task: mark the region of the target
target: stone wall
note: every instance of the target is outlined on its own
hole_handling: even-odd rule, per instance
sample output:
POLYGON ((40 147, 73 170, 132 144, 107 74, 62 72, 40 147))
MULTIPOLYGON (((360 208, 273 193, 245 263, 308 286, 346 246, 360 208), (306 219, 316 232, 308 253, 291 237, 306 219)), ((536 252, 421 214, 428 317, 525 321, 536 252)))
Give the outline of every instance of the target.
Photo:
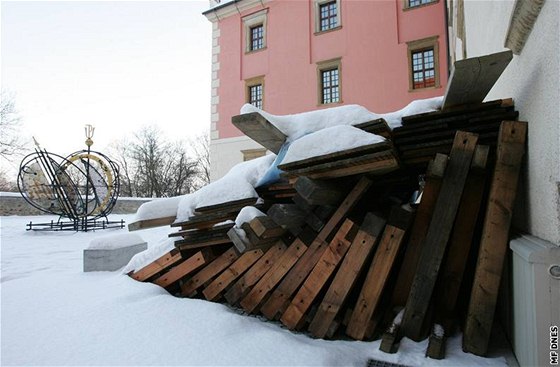
MULTIPOLYGON (((45 215, 45 213, 40 211, 29 204, 27 202, 19 193, 0 193, 0 216, 21 215, 21 216, 38 215, 45 215)), ((119 198, 112 212, 114 214, 130 214, 135 213, 140 205, 151 200, 152 199, 128 198, 119 198)))

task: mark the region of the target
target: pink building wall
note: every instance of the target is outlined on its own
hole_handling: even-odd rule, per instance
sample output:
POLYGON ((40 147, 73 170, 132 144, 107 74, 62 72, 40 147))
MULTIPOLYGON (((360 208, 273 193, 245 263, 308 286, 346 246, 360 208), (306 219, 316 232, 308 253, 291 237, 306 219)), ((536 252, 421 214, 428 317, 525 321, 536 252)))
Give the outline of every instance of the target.
POLYGON ((372 111, 380 113, 398 110, 413 100, 443 95, 447 82, 447 46, 444 2, 440 1, 419 7, 403 10, 403 0, 342 0, 340 13, 342 28, 315 35, 314 0, 287 1, 283 0, 264 1, 267 12, 266 49, 245 54, 245 36, 242 18, 263 9, 261 4, 242 12, 218 20, 220 35, 218 42, 220 48, 218 77, 220 81, 218 89, 219 101, 217 108, 219 119, 216 123, 219 139, 235 137, 243 134, 231 124, 231 117, 238 114, 240 108, 245 102, 245 80, 264 75, 264 110, 274 114, 289 114, 347 104, 360 104, 372 111), (409 91, 408 50, 406 42, 417 40, 438 35, 439 53, 439 72, 440 84, 438 88, 409 91), (317 63, 341 57, 341 103, 318 105, 317 74, 317 63))

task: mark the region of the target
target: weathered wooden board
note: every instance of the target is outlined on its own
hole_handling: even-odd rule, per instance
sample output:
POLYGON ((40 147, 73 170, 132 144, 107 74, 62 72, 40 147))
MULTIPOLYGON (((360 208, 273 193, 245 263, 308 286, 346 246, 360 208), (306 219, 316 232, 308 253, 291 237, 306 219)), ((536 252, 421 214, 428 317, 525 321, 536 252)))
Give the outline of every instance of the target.
POLYGON ((378 143, 366 145, 358 147, 313 157, 297 161, 287 163, 283 163, 278 166, 279 169, 283 171, 291 171, 336 161, 341 160, 346 160, 348 159, 362 156, 366 154, 370 154, 394 149, 390 141, 384 141, 378 143))
POLYGON ((337 267, 350 247, 352 239, 347 238, 349 233, 354 232, 351 228, 357 226, 351 220, 346 219, 319 259, 284 313, 281 318, 282 323, 290 329, 295 329, 300 324, 309 308, 317 296, 337 267))
POLYGON ((266 214, 277 224, 282 227, 287 229, 294 234, 298 234, 305 222, 306 213, 299 208, 296 204, 273 204, 269 209, 266 214))
POLYGON ((182 258, 179 250, 173 248, 173 250, 165 254, 151 263, 142 268, 137 271, 133 272, 130 276, 134 279, 142 282, 147 280, 158 273, 167 269, 179 262, 182 258))
POLYGON ((250 251, 243 254, 230 266, 225 270, 204 289, 202 293, 207 300, 216 300, 226 288, 249 268, 263 255, 263 251, 259 249, 256 250, 250 251))
POLYGON ((416 341, 422 338, 422 328, 431 299, 439 271, 456 215, 478 138, 475 134, 458 131, 456 136, 441 186, 440 193, 436 202, 429 228, 425 238, 425 242, 420 255, 419 265, 415 274, 406 306, 401 329, 404 335, 416 341))
POLYGON ((271 247, 247 272, 240 277, 225 294, 225 298, 230 305, 236 305, 240 299, 246 295, 251 287, 257 283, 268 270, 275 264, 276 260, 280 258, 286 249, 286 245, 281 242, 279 242, 271 247))
POLYGON ((170 225, 176 220, 176 216, 168 216, 170 217, 165 217, 143 220, 138 221, 134 222, 128 224, 128 228, 129 232, 145 229, 153 228, 157 227, 170 225))
POLYGON ((331 326, 340 310, 345 303, 348 295, 354 287, 354 285, 373 249, 385 224, 384 219, 372 213, 368 213, 365 218, 344 259, 318 309, 310 325, 309 330, 312 335, 316 337, 323 338, 328 334, 331 326))
POLYGON ((421 200, 416 213, 415 218, 406 247, 404 256, 394 289, 392 299, 393 305, 405 306, 407 300, 424 242, 425 237, 431 220, 436 201, 440 191, 442 178, 444 174, 448 159, 447 155, 438 154, 430 164, 426 173, 425 184, 421 200))
POLYGON ((181 285, 181 294, 188 297, 197 289, 216 276, 236 260, 238 257, 236 250, 232 247, 214 260, 193 276, 188 281, 181 285))
POLYGON ((227 223, 229 224, 216 225, 208 229, 204 229, 200 230, 197 229, 183 230, 169 234, 168 237, 182 237, 185 239, 191 239, 196 242, 198 240, 203 241, 211 237, 219 234, 220 235, 227 233, 231 227, 233 227, 234 223, 227 223))
POLYGON ((234 116, 232 118, 232 124, 244 133, 244 134, 274 153, 278 154, 287 137, 270 122, 260 114, 256 112, 234 116))
POLYGON ((299 195, 310 205, 338 205, 344 198, 347 193, 345 189, 339 185, 327 181, 313 180, 304 176, 300 176, 295 183, 295 188, 299 195))
POLYGON ((367 132, 385 137, 386 138, 391 138, 391 129, 383 118, 374 120, 354 125, 355 127, 367 132))
POLYGON ((372 183, 368 178, 362 177, 340 205, 309 247, 309 249, 274 291, 268 300, 260 310, 268 319, 273 319, 280 315, 284 310, 289 300, 308 275, 324 251, 327 244, 326 240, 333 232, 359 200, 367 191, 372 183))
POLYGON ((263 216, 252 219, 249 223, 249 225, 254 232, 256 236, 262 239, 267 239, 276 238, 282 236, 285 232, 285 230, 277 224, 272 219, 267 216, 263 216))
POLYGON ((156 279, 155 279, 153 283, 165 288, 170 286, 181 279, 192 273, 204 265, 208 263, 212 259, 212 255, 208 252, 204 251, 200 251, 175 266, 170 270, 166 273, 156 279))
POLYGON ((510 50, 488 55, 460 60, 455 62, 449 79, 443 103, 442 110, 455 106, 470 104, 481 103, 494 85, 513 57, 513 52, 510 50))
POLYGON ((307 246, 297 238, 288 248, 276 262, 273 266, 257 283, 240 303, 241 307, 247 312, 250 313, 255 311, 266 296, 278 283, 297 261, 307 250, 307 246))
POLYGON ((470 171, 468 175, 450 240, 448 246, 446 258, 443 264, 435 293, 436 313, 436 322, 441 325, 446 333, 450 332, 452 326, 451 322, 453 318, 457 300, 473 239, 485 189, 488 156, 489 146, 478 145, 475 151, 470 171))
POLYGON ((195 249, 207 247, 216 246, 226 244, 231 242, 230 238, 226 235, 222 235, 207 239, 198 241, 188 240, 181 240, 175 241, 175 246, 182 251, 195 249))
POLYGON ((504 121, 500 131, 497 154, 497 158, 492 180, 480 247, 463 339, 463 350, 478 355, 486 355, 492 326, 504 259, 507 250, 513 205, 516 194, 522 160, 525 150, 525 145, 527 130, 527 122, 504 121))
POLYGON ((228 238, 231 240, 239 253, 245 253, 245 252, 250 250, 252 247, 251 243, 243 236, 241 231, 240 233, 240 229, 235 228, 231 228, 227 233, 228 238))
POLYGON ((412 218, 412 213, 396 206, 391 212, 382 236, 367 274, 356 305, 353 310, 353 312, 346 330, 347 335, 357 340, 362 340, 374 331, 372 330, 367 330, 373 315, 379 302, 380 297, 391 272, 398 253, 403 242, 406 231, 412 218))
POLYGON ((380 175, 398 169, 399 165, 396 154, 391 150, 381 152, 368 154, 357 157, 347 159, 343 159, 332 162, 317 165, 285 172, 284 175, 302 176, 306 176, 313 179, 329 179, 350 176, 365 173, 373 175, 380 175))
POLYGON ((213 205, 197 207, 195 210, 195 214, 203 214, 207 213, 229 211, 240 210, 246 206, 251 206, 256 204, 258 198, 254 197, 249 198, 245 198, 237 200, 215 204, 213 205))
POLYGON ((209 214, 199 215, 189 218, 189 220, 172 224, 171 227, 181 227, 182 230, 195 229, 210 229, 215 225, 222 222, 229 220, 235 220, 239 212, 240 211, 230 211, 226 212, 218 212, 209 214))

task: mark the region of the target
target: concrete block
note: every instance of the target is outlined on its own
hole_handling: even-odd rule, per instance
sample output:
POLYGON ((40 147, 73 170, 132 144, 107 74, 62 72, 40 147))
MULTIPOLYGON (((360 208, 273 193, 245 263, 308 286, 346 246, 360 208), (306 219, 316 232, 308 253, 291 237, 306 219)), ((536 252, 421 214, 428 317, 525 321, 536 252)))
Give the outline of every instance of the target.
POLYGON ((102 242, 104 241, 99 239, 92 241, 89 248, 83 250, 83 272, 100 271, 114 271, 119 269, 126 265, 134 255, 147 249, 147 243, 138 236, 133 237, 132 233, 125 235, 119 235, 111 237, 104 237, 110 241, 102 242), (121 245, 115 245, 110 242, 118 241, 121 245))

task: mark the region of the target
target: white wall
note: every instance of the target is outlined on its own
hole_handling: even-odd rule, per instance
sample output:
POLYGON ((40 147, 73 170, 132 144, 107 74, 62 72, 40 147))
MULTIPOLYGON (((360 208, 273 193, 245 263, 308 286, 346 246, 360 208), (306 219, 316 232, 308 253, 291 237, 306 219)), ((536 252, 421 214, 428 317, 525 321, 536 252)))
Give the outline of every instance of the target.
MULTIPOLYGON (((560 0, 547 0, 544 5, 536 21, 523 50, 520 55, 516 55, 485 100, 513 97, 516 109, 521 113, 519 119, 529 123, 528 136, 528 149, 526 157, 526 167, 521 183, 521 206, 515 213, 515 226, 536 236, 560 246, 560 101, 559 64, 560 43, 559 36, 560 0)), ((504 45, 514 1, 489 1, 467 0, 465 4, 465 18, 467 57, 476 57, 505 50, 504 45)))
POLYGON ((240 137, 211 140, 210 147, 211 166, 210 179, 212 182, 222 177, 236 164, 243 162, 243 155, 240 150, 264 148, 245 135, 240 137))

